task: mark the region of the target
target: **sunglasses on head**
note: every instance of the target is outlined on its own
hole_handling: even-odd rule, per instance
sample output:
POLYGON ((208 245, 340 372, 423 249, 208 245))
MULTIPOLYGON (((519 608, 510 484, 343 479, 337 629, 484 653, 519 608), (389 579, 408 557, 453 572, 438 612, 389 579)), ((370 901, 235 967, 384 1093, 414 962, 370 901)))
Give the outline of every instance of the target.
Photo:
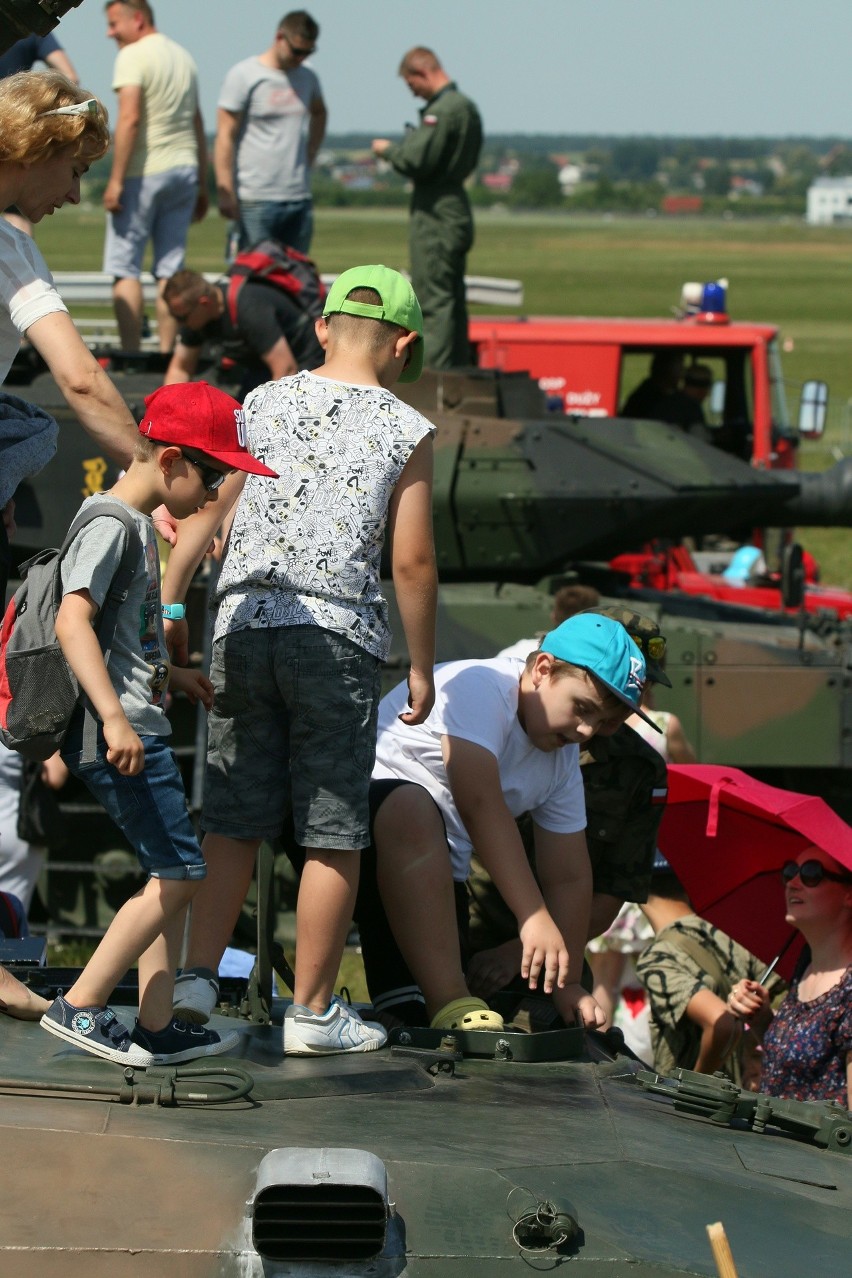
POLYGON ((100 105, 97 99, 92 98, 82 102, 68 105, 45 112, 41 113, 40 118, 51 116, 77 116, 98 115, 100 105))
POLYGON ((628 630, 630 637, 640 649, 645 656, 657 661, 662 661, 666 653, 666 640, 662 635, 651 636, 628 630))
POLYGON ((791 882, 798 876, 802 885, 808 888, 816 887, 825 879, 837 882, 852 882, 852 874, 840 874, 829 870, 820 862, 814 859, 805 861, 801 865, 792 860, 785 863, 781 870, 782 881, 785 885, 791 882))
POLYGON ((188 450, 181 446, 181 451, 183 455, 192 465, 196 467, 201 477, 205 490, 211 492, 217 490, 227 477, 229 472, 220 470, 199 459, 188 450))

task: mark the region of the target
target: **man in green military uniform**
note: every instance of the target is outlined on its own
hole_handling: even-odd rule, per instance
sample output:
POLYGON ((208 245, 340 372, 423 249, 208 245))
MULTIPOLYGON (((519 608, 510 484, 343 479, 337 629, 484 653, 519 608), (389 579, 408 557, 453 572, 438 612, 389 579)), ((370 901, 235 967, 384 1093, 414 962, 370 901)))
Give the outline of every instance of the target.
POLYGON ((410 233, 410 262, 412 282, 423 310, 426 365, 443 370, 470 363, 464 278, 466 257, 473 242, 473 218, 463 183, 476 167, 482 144, 482 122, 475 104, 458 91, 431 50, 416 46, 404 56, 399 72, 415 96, 425 99, 418 128, 409 128, 398 144, 383 138, 373 139, 372 150, 413 182, 410 233))

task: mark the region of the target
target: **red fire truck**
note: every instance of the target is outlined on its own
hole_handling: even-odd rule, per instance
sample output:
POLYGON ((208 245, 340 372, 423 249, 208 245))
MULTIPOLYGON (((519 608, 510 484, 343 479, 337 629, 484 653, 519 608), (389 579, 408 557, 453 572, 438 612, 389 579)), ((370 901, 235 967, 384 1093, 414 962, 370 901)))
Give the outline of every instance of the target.
POLYGON ((778 330, 774 325, 731 321, 725 311, 723 282, 707 285, 686 285, 682 299, 681 318, 659 319, 534 317, 484 317, 471 320, 470 331, 479 367, 528 372, 539 381, 555 410, 574 416, 615 417, 631 391, 646 377, 652 357, 669 349, 683 354, 685 364, 700 363, 711 367, 715 385, 706 409, 710 432, 717 432, 720 445, 763 468, 793 467, 799 436, 819 437, 824 427, 828 389, 820 382, 805 382, 796 428, 789 417, 782 373, 778 330), (697 288, 702 290, 701 300, 689 302, 697 288))

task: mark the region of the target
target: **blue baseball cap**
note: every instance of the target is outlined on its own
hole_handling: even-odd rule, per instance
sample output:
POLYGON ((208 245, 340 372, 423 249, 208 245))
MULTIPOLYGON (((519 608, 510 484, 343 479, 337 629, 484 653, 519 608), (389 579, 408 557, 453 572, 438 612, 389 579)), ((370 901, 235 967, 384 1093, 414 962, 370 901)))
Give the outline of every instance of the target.
POLYGON ((581 613, 574 615, 546 634, 540 645, 540 650, 585 670, 602 683, 613 696, 657 730, 662 731, 641 709, 641 698, 647 675, 645 659, 641 650, 630 637, 621 623, 601 614, 581 613))

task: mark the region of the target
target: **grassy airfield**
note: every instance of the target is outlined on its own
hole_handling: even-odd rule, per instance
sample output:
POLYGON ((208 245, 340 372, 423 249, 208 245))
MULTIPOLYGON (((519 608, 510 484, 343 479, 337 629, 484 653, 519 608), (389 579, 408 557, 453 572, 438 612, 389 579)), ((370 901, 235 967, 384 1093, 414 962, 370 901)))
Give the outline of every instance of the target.
MULTIPOLYGON (((776 323, 781 327, 789 409, 795 419, 800 384, 809 377, 825 380, 830 386, 829 426, 824 440, 803 449, 802 465, 821 470, 839 456, 852 454, 852 228, 812 228, 799 221, 778 222, 670 220, 663 217, 583 219, 488 210, 477 212, 477 240, 468 263, 470 273, 520 279, 525 287, 524 312, 531 314, 666 316, 677 303, 683 281, 728 278, 731 318, 776 323)), ((312 255, 322 271, 337 271, 359 262, 380 261, 403 269, 407 264, 407 215, 401 210, 318 209, 312 255)), ((104 219, 98 209, 68 209, 37 227, 37 240, 53 270, 100 270, 104 219)), ((847 531, 812 530, 803 538, 823 564, 823 579, 852 588, 852 562, 847 531)), ((213 214, 191 230, 187 265, 211 272, 223 265, 225 222, 213 214)))

